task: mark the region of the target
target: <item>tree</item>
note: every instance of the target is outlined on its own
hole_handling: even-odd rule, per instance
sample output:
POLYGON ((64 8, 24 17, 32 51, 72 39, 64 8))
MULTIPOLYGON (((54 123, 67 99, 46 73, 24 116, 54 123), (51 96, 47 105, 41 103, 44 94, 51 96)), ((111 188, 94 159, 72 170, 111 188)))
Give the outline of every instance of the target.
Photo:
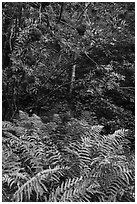
MULTIPOLYGON (((64 98, 68 98, 68 92, 71 93, 70 98, 74 97, 74 101, 76 100, 73 93, 80 82, 84 83, 85 77, 83 76, 91 74, 93 78, 96 71, 96 77, 99 73, 101 80, 101 70, 100 66, 111 65, 113 70, 123 75, 126 75, 122 71, 123 63, 131 63, 132 68, 134 65, 134 3, 64 3, 63 5, 58 3, 50 3, 44 7, 41 3, 3 3, 3 36, 8 36, 5 41, 10 48, 7 55, 5 51, 7 48, 3 48, 4 61, 10 53, 9 68, 6 64, 7 69, 4 72, 5 76, 3 88, 11 87, 8 93, 8 100, 5 95, 3 97, 7 107, 7 104, 12 104, 11 108, 8 109, 9 113, 3 114, 5 118, 13 118, 18 109, 24 107, 26 102, 36 110, 39 110, 39 106, 45 106, 46 102, 56 101, 58 93, 64 98), (8 84, 6 83, 8 78, 12 79, 8 84), (8 18, 10 21, 10 25, 6 23, 8 18), (121 67, 119 69, 115 68, 119 66, 121 67), (25 99, 21 102, 23 97, 25 99)), ((85 90, 82 91, 86 94, 85 90)))

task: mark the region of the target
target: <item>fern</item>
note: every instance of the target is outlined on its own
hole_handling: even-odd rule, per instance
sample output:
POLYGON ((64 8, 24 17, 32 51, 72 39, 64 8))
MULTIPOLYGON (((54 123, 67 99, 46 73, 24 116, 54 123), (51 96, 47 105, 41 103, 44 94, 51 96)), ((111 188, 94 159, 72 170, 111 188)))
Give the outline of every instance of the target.
POLYGON ((45 181, 50 177, 52 177, 50 176, 58 171, 60 171, 63 169, 58 167, 57 167, 53 169, 48 169, 41 172, 40 172, 33 177, 31 178, 25 183, 15 192, 13 200, 16 202, 22 202, 25 194, 26 200, 30 200, 31 196, 31 195, 36 194, 36 201, 38 201, 40 197, 42 197, 44 193, 46 193, 48 192, 48 188, 43 184, 43 180, 45 181))
POLYGON ((128 150, 128 140, 126 139, 127 131, 123 130, 116 131, 114 134, 105 135, 101 135, 102 126, 91 126, 75 119, 69 122, 69 125, 63 126, 59 123, 54 122, 43 124, 41 120, 38 116, 34 115, 30 117, 20 110, 19 119, 14 121, 14 123, 4 122, 3 125, 3 179, 4 199, 20 202, 26 201, 67 202, 106 202, 111 201, 115 202, 123 196, 125 195, 130 186, 134 186, 134 176, 135 172, 134 163, 134 157, 129 157, 128 150))

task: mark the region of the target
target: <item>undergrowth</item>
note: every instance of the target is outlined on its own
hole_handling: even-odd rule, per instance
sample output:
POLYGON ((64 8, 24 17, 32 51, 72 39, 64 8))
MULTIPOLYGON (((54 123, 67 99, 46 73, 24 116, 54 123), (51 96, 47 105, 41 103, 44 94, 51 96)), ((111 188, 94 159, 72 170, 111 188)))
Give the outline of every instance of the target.
POLYGON ((2 140, 3 144, 3 171, 2 175, 3 189, 3 201, 8 202, 38 202, 42 201, 49 202, 118 202, 122 201, 129 202, 134 201, 135 197, 134 188, 134 176, 135 172, 134 163, 134 155, 130 149, 130 142, 127 138, 129 131, 125 129, 116 130, 113 134, 104 135, 100 134, 103 126, 99 125, 92 126, 84 120, 78 120, 73 118, 65 124, 62 124, 60 120, 52 121, 48 123, 43 123, 40 117, 34 114, 30 117, 24 112, 20 110, 19 118, 12 122, 4 121, 2 125, 3 127, 3 136, 2 140))

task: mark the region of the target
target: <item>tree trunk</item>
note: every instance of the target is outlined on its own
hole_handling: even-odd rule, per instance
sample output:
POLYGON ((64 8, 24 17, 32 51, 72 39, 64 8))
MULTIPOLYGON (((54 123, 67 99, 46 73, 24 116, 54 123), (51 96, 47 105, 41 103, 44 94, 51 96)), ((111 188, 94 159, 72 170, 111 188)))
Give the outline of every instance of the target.
POLYGON ((71 95, 73 88, 75 80, 75 75, 76 69, 76 65, 77 64, 73 65, 72 70, 71 80, 70 89, 70 95, 71 95))

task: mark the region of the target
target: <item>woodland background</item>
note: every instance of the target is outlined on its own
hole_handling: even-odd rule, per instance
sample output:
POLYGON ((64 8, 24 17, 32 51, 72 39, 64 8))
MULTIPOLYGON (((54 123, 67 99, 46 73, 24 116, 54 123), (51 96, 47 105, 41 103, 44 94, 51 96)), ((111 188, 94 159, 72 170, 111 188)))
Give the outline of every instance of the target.
POLYGON ((2 2, 2 96, 3 144, 3 201, 8 202, 36 201, 41 202, 64 202, 71 201, 82 202, 87 201, 91 202, 118 201, 130 202, 135 200, 134 185, 135 181, 134 177, 135 169, 134 165, 135 139, 134 129, 135 125, 135 2, 129 2, 99 2, 32 2, 2 2))

